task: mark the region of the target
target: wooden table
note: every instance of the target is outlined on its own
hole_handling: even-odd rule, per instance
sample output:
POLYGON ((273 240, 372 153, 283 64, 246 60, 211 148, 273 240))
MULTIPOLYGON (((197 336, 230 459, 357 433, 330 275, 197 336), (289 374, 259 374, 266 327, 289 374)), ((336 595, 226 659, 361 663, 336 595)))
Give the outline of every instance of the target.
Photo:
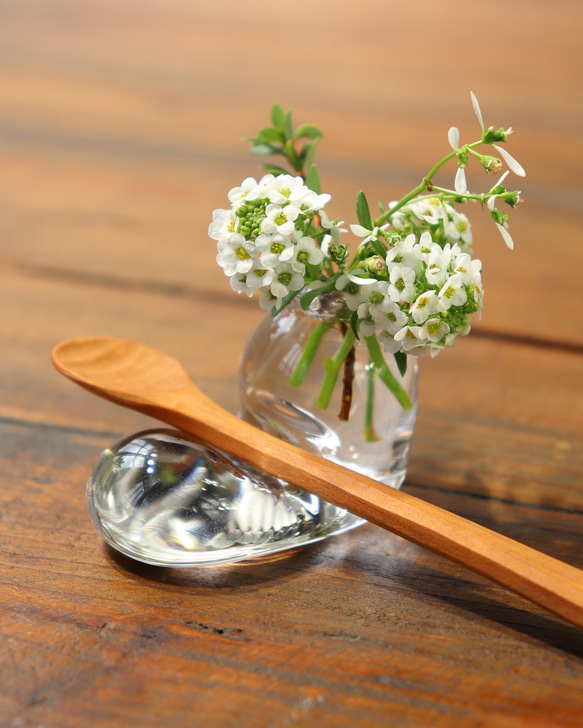
POLYGON ((221 404, 236 411, 236 364, 246 338, 263 314, 255 302, 236 297, 214 260, 215 247, 205 234, 212 209, 225 206, 228 189, 259 170, 240 139, 266 124, 273 100, 294 109, 297 120, 321 125, 320 169, 332 212, 348 218, 358 189, 384 202, 408 191, 447 149, 447 129, 458 124, 465 142, 477 132, 468 90, 477 92, 488 124, 515 126, 509 147, 528 171, 522 189, 527 202, 511 218, 516 251, 508 251, 483 210, 473 209, 476 254, 483 260, 487 309, 472 335, 434 360, 423 360, 419 416, 405 490, 583 568, 583 327, 581 314, 583 125, 581 28, 583 5, 566 0, 475 3, 428 0, 274 4, 217 0, 202 7, 186 0, 23 0, 0 4, 0 722, 11 727, 148 726, 364 726, 580 726, 583 722, 583 636, 579 630, 449 562, 370 525, 276 561, 210 569, 170 570, 138 565, 107 550, 89 521, 83 492, 88 473, 103 447, 154 422, 91 397, 57 375, 49 363, 50 350, 60 339, 99 333, 140 340, 178 356, 196 381, 221 404))

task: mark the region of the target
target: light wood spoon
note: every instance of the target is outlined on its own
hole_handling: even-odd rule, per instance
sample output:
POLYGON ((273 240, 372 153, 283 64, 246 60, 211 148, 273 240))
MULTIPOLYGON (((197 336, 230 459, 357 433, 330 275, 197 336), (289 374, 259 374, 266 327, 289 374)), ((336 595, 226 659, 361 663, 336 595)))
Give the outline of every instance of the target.
POLYGON ((194 435, 201 440, 274 476, 281 478, 325 500, 480 574, 556 614, 579 627, 583 627, 583 571, 442 509, 344 468, 265 433, 218 406, 197 388, 177 361, 164 353, 130 341, 101 337, 87 337, 65 341, 55 348, 52 355, 54 365, 63 374, 95 394, 116 403, 152 416, 194 435))

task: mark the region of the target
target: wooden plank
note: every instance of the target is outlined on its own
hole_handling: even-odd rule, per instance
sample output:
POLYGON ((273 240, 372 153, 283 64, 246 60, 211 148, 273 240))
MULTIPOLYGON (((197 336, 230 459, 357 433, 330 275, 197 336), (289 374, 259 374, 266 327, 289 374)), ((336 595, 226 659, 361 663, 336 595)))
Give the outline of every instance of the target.
POLYGON ((320 167, 336 213, 348 220, 357 190, 365 187, 370 200, 393 198, 416 183, 429 161, 445 147, 448 126, 458 124, 464 141, 478 129, 467 95, 471 87, 479 96, 487 123, 516 127, 509 148, 528 170, 522 188, 528 201, 512 218, 515 252, 508 253, 483 212, 475 224, 476 255, 485 263, 486 310, 474 336, 422 365, 420 408, 406 490, 582 568, 583 467, 582 330, 576 315, 579 292, 583 99, 575 93, 583 81, 580 35, 583 7, 568 0, 490 2, 486 20, 483 6, 457 0, 365 3, 307 4, 269 7, 257 0, 198 4, 185 0, 21 0, 0 7, 0 591, 0 709, 6 726, 146 725, 271 726, 477 726, 524 727, 580 726, 582 634, 521 599, 370 525, 274 562, 201 570, 165 570, 136 565, 106 549, 87 518, 83 483, 99 451, 120 436, 154 423, 99 401, 57 376, 47 359, 57 340, 81 334, 105 334, 139 339, 176 355, 207 393, 229 409, 236 410, 236 364, 247 335, 262 315, 254 301, 234 297, 216 264, 206 229, 211 210, 224 204, 226 190, 256 169, 239 139, 265 123, 268 105, 277 100, 325 128, 320 167))
MULTIPOLYGON (((0 426, 1 503, 0 584, 2 705, 6 719, 70 726, 107 721, 114 726, 137 718, 147 726, 170 720, 179 725, 203 710, 207 726, 231 726, 243 712, 249 726, 300 722, 306 725, 384 725, 388 714, 401 725, 477 725, 480 720, 496 725, 576 725, 582 708, 580 660, 583 644, 579 633, 500 589, 369 525, 274 563, 196 570, 166 570, 135 565, 103 548, 84 511, 83 473, 103 444, 103 438, 52 428, 4 424, 0 426)), ((518 520, 534 544, 545 543, 549 530, 564 530, 564 515, 548 510, 526 524, 523 508, 498 502, 488 516, 516 526, 518 520)), ((558 556, 572 544, 581 547, 581 512, 574 531, 552 543, 558 556)), ((474 508, 475 499, 455 496, 456 507, 465 512, 474 508)))
MULTIPOLYGON (((194 9, 176 1, 118 8, 115 4, 58 2, 51 13, 52 3, 25 2, 4 10, 0 30, 5 55, 0 60, 0 149, 0 253, 6 261, 151 282, 154 276, 169 284, 229 293, 206 233, 211 210, 225 204, 227 190, 256 169, 254 159, 246 158, 240 138, 264 124, 280 76, 277 63, 262 69, 263 88, 255 88, 249 70, 263 53, 262 47, 246 47, 246 63, 239 68, 241 26, 279 34, 282 55, 296 35, 281 26, 279 12, 256 18, 257 4, 242 10, 194 9), (89 24, 95 30, 89 37, 78 32, 89 24), (158 54, 147 53, 155 37, 158 54)), ((451 17, 470 22, 476 11, 449 0, 438 15, 426 0, 418 0, 418 11, 433 22, 421 26, 410 10, 375 2, 355 13, 346 8, 325 23, 336 30, 304 48, 284 102, 323 125, 327 135, 321 146, 323 179, 334 198, 335 212, 348 219, 357 190, 365 187, 371 200, 393 198, 411 188, 446 146, 446 132, 451 123, 459 123, 465 135, 477 127, 465 88, 480 77, 485 114, 520 129, 510 145, 530 173, 522 186, 529 204, 516 212, 511 223, 518 249, 509 255, 485 213, 476 215, 476 253, 484 262, 487 302, 481 326, 515 336, 526 335, 583 345, 583 329, 570 311, 569 294, 578 287, 577 272, 583 263, 579 241, 582 146, 579 142, 583 106, 571 89, 580 85, 583 66, 577 31, 581 8, 564 0, 550 13, 542 3, 528 8, 529 30, 518 50, 516 38, 523 21, 523 3, 503 6, 505 22, 497 31, 498 42, 512 38, 507 63, 514 73, 476 75, 485 58, 468 35, 453 29, 451 17), (402 31, 391 36, 391 45, 369 43, 355 29, 397 20, 402 31), (440 84, 427 70, 436 36, 440 38, 440 84), (561 272, 561 285, 549 284, 546 259, 561 272), (317 91, 302 80, 317 66, 319 79, 317 91), (406 28, 415 28, 416 52, 410 54, 406 28), (408 58, 396 74, 392 64, 395 58, 408 58), (391 94, 377 93, 390 77, 391 94), (339 37, 347 41, 341 55, 336 52, 339 37)))

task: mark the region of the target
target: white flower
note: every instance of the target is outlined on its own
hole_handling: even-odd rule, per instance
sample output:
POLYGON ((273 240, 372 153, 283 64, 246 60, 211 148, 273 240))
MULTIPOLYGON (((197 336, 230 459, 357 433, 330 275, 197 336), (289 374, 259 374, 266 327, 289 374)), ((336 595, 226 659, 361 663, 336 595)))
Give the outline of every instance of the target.
POLYGON ((439 303, 439 299, 435 291, 429 290, 421 294, 412 305, 409 312, 417 324, 421 324, 430 316, 434 314, 438 311, 439 303))
POLYGON ((255 261, 252 268, 245 276, 237 273, 230 277, 230 286, 238 293, 246 292, 248 297, 252 297, 257 290, 271 283, 273 276, 273 271, 260 267, 259 263, 255 261))
POLYGON ((364 336, 370 336, 376 333, 376 329, 375 324, 371 320, 359 318, 359 332, 364 336))
POLYGON ((389 294, 392 300, 396 302, 404 301, 409 302, 413 301, 415 297, 415 271, 407 266, 401 265, 394 265, 390 272, 390 279, 389 294))
POLYGON ((366 302, 366 286, 375 284, 377 279, 371 278, 367 279, 361 278, 353 274, 343 273, 338 278, 335 284, 336 290, 345 291, 345 298, 348 308, 353 311, 357 310, 361 303, 366 302))
POLYGON ((260 254, 261 265, 268 268, 274 268, 281 262, 289 261, 293 257, 294 251, 294 245, 291 236, 276 233, 272 235, 263 234, 258 236, 255 242, 256 247, 260 254))
POLYGON ((306 187, 295 189, 290 196, 290 202, 297 206, 304 214, 321 210, 330 200, 332 196, 326 193, 318 194, 306 187))
POLYGON ((433 318, 426 321, 422 328, 421 336, 432 342, 437 342, 439 341, 450 332, 450 328, 448 324, 439 318, 433 318))
POLYGON ((427 262, 432 249, 434 243, 430 233, 427 230, 420 235, 419 243, 415 246, 414 251, 417 258, 421 261, 427 262))
POLYGON ((291 235, 295 228, 294 223, 301 211, 295 205, 289 204, 284 207, 272 203, 267 206, 265 211, 266 215, 261 224, 261 229, 263 233, 272 234, 277 232, 283 235, 291 235))
POLYGON ((391 306, 386 306, 384 312, 376 311, 372 312, 372 317, 376 327, 386 332, 391 335, 393 335, 408 323, 407 313, 406 315, 394 301, 391 306))
POLYGON ((326 213, 323 209, 320 209, 319 212, 322 228, 329 230, 329 233, 334 243, 339 244, 341 241, 341 234, 347 232, 347 230, 339 226, 343 224, 343 220, 336 223, 331 222, 326 213))
POLYGON ((230 277, 236 273, 243 274, 247 273, 251 269, 256 253, 256 249, 254 244, 246 240, 243 236, 238 233, 233 233, 229 238, 219 241, 217 246, 218 252, 216 259, 218 264, 222 267, 225 274, 230 277))
POLYGON ((313 238, 305 236, 299 239, 293 250, 293 257, 290 259, 293 269, 303 274, 305 272, 306 264, 313 265, 319 265, 324 258, 324 254, 313 238))
POLYGON ((439 292, 439 311, 447 311, 452 306, 463 306, 467 301, 467 293, 464 285, 462 276, 456 273, 448 279, 439 292))
POLYGON ((299 192, 300 199, 303 199, 304 190, 307 190, 301 177, 295 177, 291 175, 281 175, 273 178, 273 180, 269 185, 267 196, 270 202, 279 205, 283 205, 290 200, 293 194, 299 192))
MULTIPOLYGON (((385 260, 387 267, 390 270, 394 264, 402 264, 414 270, 418 267, 422 259, 416 238, 414 234, 409 234, 404 240, 396 245, 388 251, 385 260)), ((431 241, 431 237, 430 233, 426 231, 421 236, 420 241, 423 240, 424 242, 431 241)))
POLYGON ((253 266, 247 274, 245 278, 246 292, 249 297, 253 296, 255 291, 265 286, 270 285, 273 279, 273 271, 265 268, 261 267, 259 262, 255 261, 253 266))
POLYGON ((430 285, 441 286, 447 280, 448 274, 448 270, 451 260, 451 250, 449 244, 446 244, 445 248, 441 248, 437 243, 432 243, 431 250, 427 258, 426 279, 430 285))
POLYGON ((472 232, 470 223, 467 217, 462 213, 457 212, 454 208, 449 213, 449 220, 445 225, 445 232, 447 236, 452 242, 456 242, 460 240, 467 246, 471 246, 473 239, 472 232))
POLYGON ((242 204, 245 199, 255 199, 257 196, 257 189, 258 187, 257 182, 253 177, 249 177, 242 181, 241 186, 232 188, 227 195, 234 208, 242 204))
MULTIPOLYGON (((358 307, 358 316, 365 321, 369 321, 377 316, 381 316, 386 313, 393 310, 395 305, 391 300, 388 289, 389 287, 388 283, 384 281, 377 281, 374 284, 363 289, 361 293, 362 302, 358 307)), ((364 335, 370 335, 367 331, 362 329, 362 324, 360 325, 364 335)), ((370 323, 373 333, 376 327, 370 323)))
POLYGON ((425 342, 425 333, 421 327, 417 326, 405 326, 393 336, 395 341, 400 343, 402 350, 406 352, 410 352, 417 349, 421 350, 424 346, 425 342))
POLYGON ((482 265, 480 259, 472 260, 469 254, 465 253, 462 253, 457 256, 453 265, 453 272, 461 275, 464 285, 470 285, 481 284, 481 276, 480 274, 482 265))
POLYGON ((302 274, 294 270, 290 263, 285 262, 279 264, 273 272, 273 276, 270 288, 271 293, 278 299, 278 306, 280 306, 282 301, 291 291, 299 291, 304 285, 304 278, 302 274))
POLYGON ((397 352, 401 349, 401 343, 395 340, 393 335, 386 331, 382 331, 376 335, 379 343, 385 352, 393 354, 397 352))
POLYGON ((418 219, 432 225, 440 223, 444 217, 445 213, 441 200, 437 197, 434 197, 429 199, 417 201, 408 206, 408 207, 418 219))
POLYGON ((212 221, 208 229, 208 233, 211 238, 217 241, 229 236, 231 233, 236 232, 237 218, 233 210, 217 209, 212 212, 212 221))

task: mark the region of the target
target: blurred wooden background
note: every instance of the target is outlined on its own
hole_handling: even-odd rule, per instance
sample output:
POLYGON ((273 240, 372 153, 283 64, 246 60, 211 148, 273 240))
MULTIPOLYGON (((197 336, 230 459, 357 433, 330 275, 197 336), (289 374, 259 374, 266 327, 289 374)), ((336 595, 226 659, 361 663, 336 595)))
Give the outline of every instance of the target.
MULTIPOLYGON (((105 334, 141 340, 179 356, 195 380, 223 405, 236 411, 236 368, 245 339, 263 314, 254 301, 236 297, 215 262, 215 245, 206 235, 212 209, 227 206, 226 192, 248 175, 261 174, 242 139, 267 123, 271 102, 293 109, 296 121, 317 123, 326 133, 318 149, 323 187, 333 196, 329 212, 351 222, 357 190, 385 202, 406 193, 448 149, 447 130, 455 124, 466 142, 479 134, 468 91, 477 93, 487 125, 515 128, 507 149, 527 168, 526 180, 512 179, 526 199, 509 221, 517 248, 508 251, 484 210, 470 209, 477 256, 483 260, 486 309, 471 336, 434 360, 423 361, 419 417, 406 489, 583 568, 583 326, 581 322, 583 114, 583 5, 573 0, 472 3, 455 0, 266 3, 217 0, 204 6, 185 0, 0 0, 0 635, 0 723, 7 726, 187 726, 579 726, 583 717, 581 634, 509 593, 370 525, 276 563, 209 570, 171 571, 131 565, 103 547, 87 516, 83 484, 98 453, 118 438, 154 423, 94 399, 58 377, 49 364, 50 349, 62 339, 85 334, 105 334)), ((477 172, 469 178, 471 189, 485 189, 492 182, 477 172)))

